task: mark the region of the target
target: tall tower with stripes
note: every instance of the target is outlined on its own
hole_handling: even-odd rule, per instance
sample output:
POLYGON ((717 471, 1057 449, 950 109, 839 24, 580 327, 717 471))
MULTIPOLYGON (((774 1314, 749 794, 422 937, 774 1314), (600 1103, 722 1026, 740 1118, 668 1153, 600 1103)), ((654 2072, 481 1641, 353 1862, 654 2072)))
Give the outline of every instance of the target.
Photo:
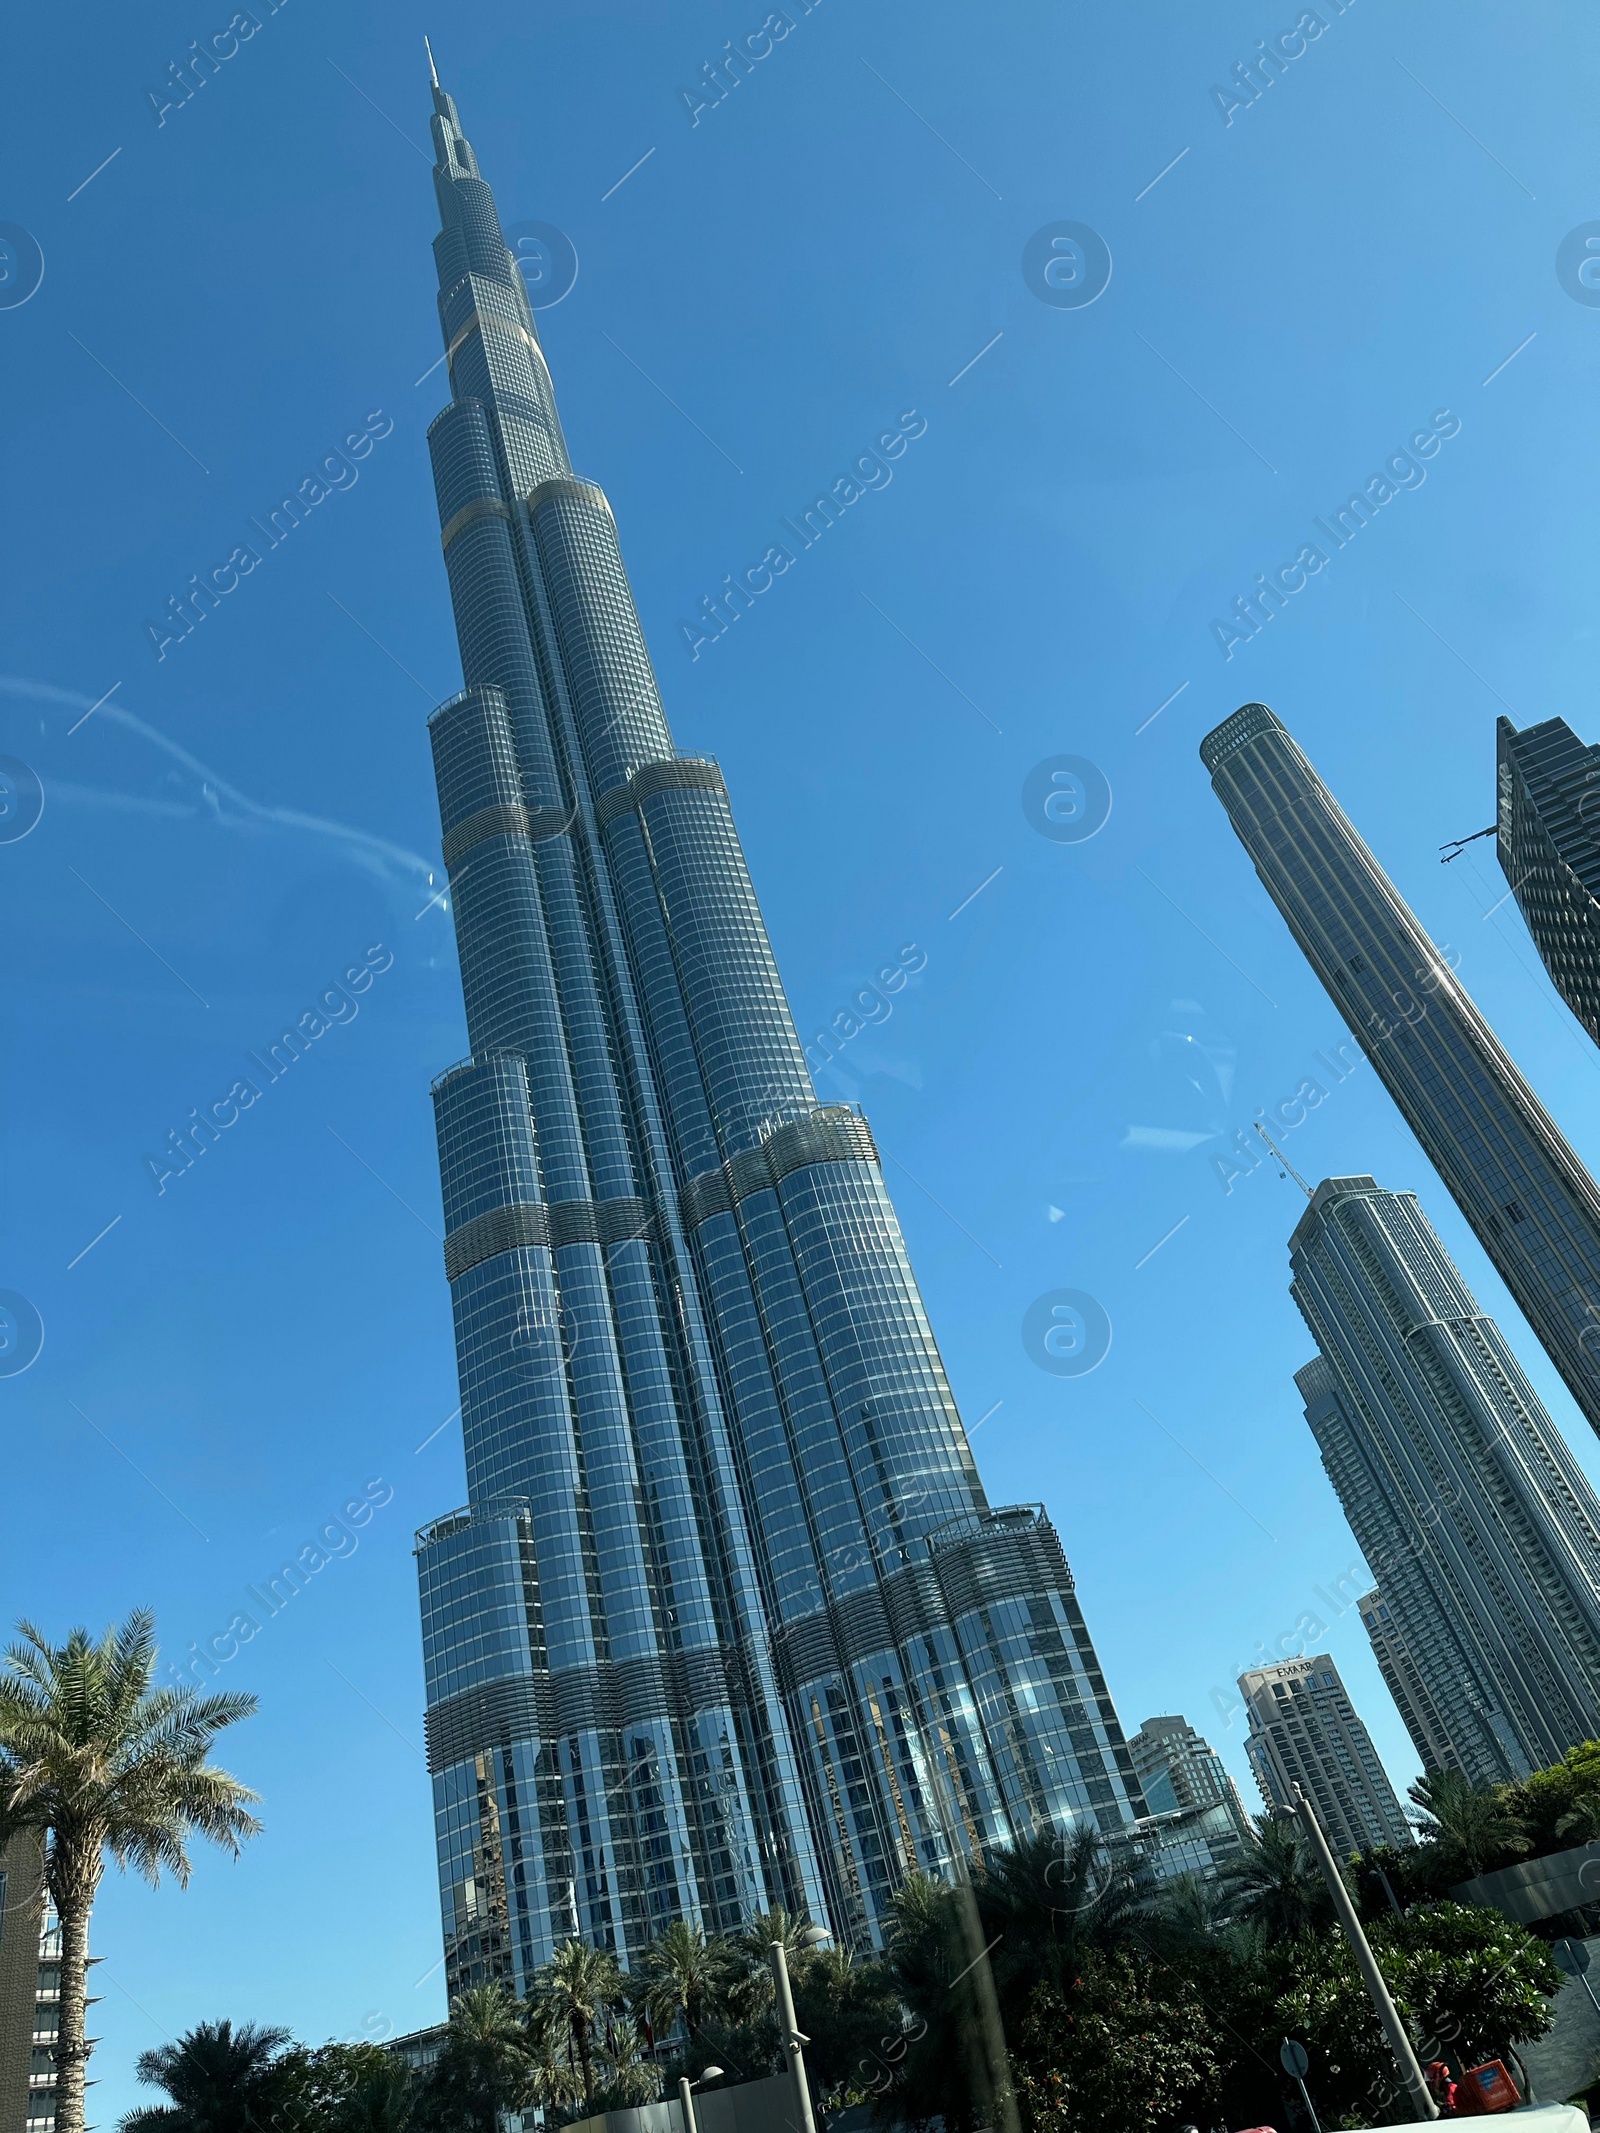
POLYGON ((434 1084, 469 1501, 418 1535, 427 1704, 448 1982, 452 1990, 496 1976, 518 1988, 572 1935, 631 1956, 674 1917, 721 1931, 776 1903, 826 1923, 844 1945, 878 1945, 893 1890, 914 1869, 940 1874, 1040 1826, 1122 1828, 1143 1801, 1055 1531, 1040 1508, 987 1505, 864 1117, 814 1092, 716 764, 675 751, 603 491, 573 473, 533 312, 454 102, 434 81, 439 309, 452 393, 429 438, 465 687, 429 721, 472 1054, 434 1084))

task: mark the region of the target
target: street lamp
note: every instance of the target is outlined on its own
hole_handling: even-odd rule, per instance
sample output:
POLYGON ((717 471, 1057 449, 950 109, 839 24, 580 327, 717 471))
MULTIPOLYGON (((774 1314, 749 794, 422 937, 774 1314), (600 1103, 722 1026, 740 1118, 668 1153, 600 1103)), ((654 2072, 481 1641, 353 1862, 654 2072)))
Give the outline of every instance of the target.
POLYGON ((1436 2120, 1441 2113, 1416 2056, 1411 2037, 1391 1997, 1316 1814, 1299 1785, 1292 1787, 1294 1802, 1291 1812, 1298 1820, 1326 1882, 1338 1919, 1351 1945, 1398 2068, 1403 2086, 1409 2091, 1419 2120, 1436 2120))
POLYGON ((686 2077, 680 2077, 678 2086, 683 2123, 683 2133, 699 2133, 692 2098, 693 2089, 722 2076, 724 2070, 720 2066, 710 2065, 703 2069, 701 2076, 693 2083, 686 2077))
MULTIPOLYGON (((781 2034, 788 2056, 797 2117, 793 2133, 816 2133, 815 2124, 803 2058, 803 2046, 810 2041, 797 2027, 784 1943, 780 1937, 771 1943, 770 1960, 774 1976, 781 2034)), ((810 1924, 797 1935, 801 1948, 809 1950, 827 1941, 831 1937, 824 1928, 810 1924)))

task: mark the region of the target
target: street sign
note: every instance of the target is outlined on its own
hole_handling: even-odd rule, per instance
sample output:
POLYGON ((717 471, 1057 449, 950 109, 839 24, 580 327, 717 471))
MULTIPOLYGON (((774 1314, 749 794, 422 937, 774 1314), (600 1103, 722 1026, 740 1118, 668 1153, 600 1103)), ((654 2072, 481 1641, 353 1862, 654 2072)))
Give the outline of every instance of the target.
POLYGON ((1284 2039, 1280 2046, 1280 2061, 1286 2073, 1298 2081, 1303 2081, 1309 2070, 1309 2054, 1304 2044, 1295 2039, 1284 2039))
POLYGON ((1568 1975, 1575 1978, 1581 1977, 1590 1968, 1591 1958, 1587 1947, 1583 1941, 1563 1937, 1553 1942, 1551 1952, 1558 1966, 1568 1975))

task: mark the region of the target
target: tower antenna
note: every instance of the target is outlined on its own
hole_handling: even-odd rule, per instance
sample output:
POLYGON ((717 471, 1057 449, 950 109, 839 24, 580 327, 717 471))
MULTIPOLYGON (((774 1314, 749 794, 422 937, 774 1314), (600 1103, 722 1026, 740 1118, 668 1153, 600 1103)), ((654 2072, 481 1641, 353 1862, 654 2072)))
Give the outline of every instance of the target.
POLYGON ((1257 1120, 1254 1128, 1266 1143, 1282 1166, 1280 1176, 1291 1176, 1310 1201, 1314 1196, 1313 1189, 1308 1186, 1305 1180, 1293 1166, 1274 1140, 1262 1122, 1257 1120))
POLYGON ((437 89, 440 85, 434 60, 431 50, 431 44, 425 34, 424 41, 428 59, 432 86, 437 89))

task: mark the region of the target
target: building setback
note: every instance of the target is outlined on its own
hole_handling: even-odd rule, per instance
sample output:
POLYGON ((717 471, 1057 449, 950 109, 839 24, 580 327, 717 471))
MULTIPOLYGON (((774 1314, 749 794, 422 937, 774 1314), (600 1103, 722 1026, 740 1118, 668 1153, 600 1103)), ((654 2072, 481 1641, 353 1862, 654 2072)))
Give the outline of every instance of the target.
POLYGON ((1296 1786, 1310 1799, 1337 1859, 1374 1844, 1406 1845, 1413 1841, 1409 1824, 1363 1724, 1355 1712, 1331 1656, 1324 1654, 1245 1671, 1238 1679, 1249 1728, 1245 1746, 1266 1808, 1293 1808, 1296 1786))
POLYGON ((1600 1191, 1280 720, 1265 705, 1249 703, 1207 735, 1199 749, 1216 791, 1268 892, 1592 1426, 1600 1432, 1600 1191))
POLYGON ((1503 716, 1497 726, 1497 851, 1500 863, 1554 986, 1593 1040, 1600 1044, 1600 817, 1600 747, 1583 744, 1563 719, 1551 719, 1519 731, 1503 716))
POLYGON ((1296 1376, 1329 1475, 1435 1713, 1412 1738, 1426 1762, 1441 1725, 1453 1745, 1449 1761, 1483 1783, 1523 1777, 1600 1731, 1600 1503, 1495 1325, 1482 1311, 1412 1195, 1385 1191, 1367 1176, 1321 1183, 1291 1238, 1292 1295, 1322 1353, 1296 1376))
POLYGON ((452 99, 434 84, 439 310, 452 398, 428 434, 465 684, 429 721, 472 1055, 434 1085, 470 1502, 418 1536, 428 1713, 448 1989, 502 1976, 519 1991, 569 1934, 632 1956, 673 1918, 724 1931, 775 1902, 826 1921, 843 1945, 876 1945, 899 1881, 1047 1825, 1123 1830, 1143 1808, 1056 1531, 1040 1508, 987 1505, 863 1116, 816 1100, 716 763, 676 752, 603 492, 573 473, 529 299, 452 99))

